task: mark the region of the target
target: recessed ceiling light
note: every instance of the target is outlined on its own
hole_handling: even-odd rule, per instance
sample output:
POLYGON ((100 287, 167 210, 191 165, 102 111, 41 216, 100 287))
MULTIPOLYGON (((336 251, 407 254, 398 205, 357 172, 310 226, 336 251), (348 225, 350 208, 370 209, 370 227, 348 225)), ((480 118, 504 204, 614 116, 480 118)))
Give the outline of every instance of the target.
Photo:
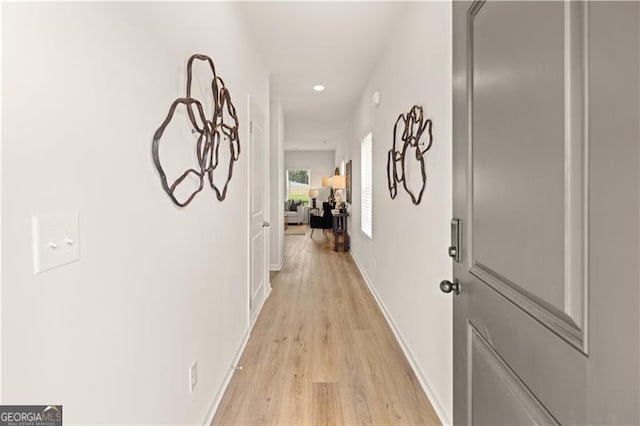
POLYGON ((325 86, 323 85, 318 84, 313 86, 313 90, 318 91, 316 92, 321 92, 325 90, 325 86))

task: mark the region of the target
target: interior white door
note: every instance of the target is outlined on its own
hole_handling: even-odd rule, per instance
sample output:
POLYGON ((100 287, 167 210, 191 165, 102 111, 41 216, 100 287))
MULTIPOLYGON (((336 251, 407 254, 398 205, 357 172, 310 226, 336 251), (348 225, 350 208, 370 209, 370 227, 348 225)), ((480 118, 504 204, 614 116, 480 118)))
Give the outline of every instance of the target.
POLYGON ((267 254, 268 240, 268 234, 265 229, 269 224, 267 216, 268 208, 268 198, 266 193, 268 186, 267 150, 268 146, 265 134, 265 116, 255 104, 250 102, 250 145, 249 149, 250 163, 250 202, 250 222, 249 226, 250 248, 249 309, 250 321, 253 321, 268 291, 268 258, 267 254))
MULTIPOLYGON (((454 3, 454 147, 454 215, 461 220, 460 262, 454 262, 454 274, 460 293, 454 296, 454 423, 498 425, 543 424, 639 424, 640 388, 640 171, 640 6, 638 2, 480 1, 454 3)), ((455 289, 455 282, 441 285, 443 291, 455 289)))

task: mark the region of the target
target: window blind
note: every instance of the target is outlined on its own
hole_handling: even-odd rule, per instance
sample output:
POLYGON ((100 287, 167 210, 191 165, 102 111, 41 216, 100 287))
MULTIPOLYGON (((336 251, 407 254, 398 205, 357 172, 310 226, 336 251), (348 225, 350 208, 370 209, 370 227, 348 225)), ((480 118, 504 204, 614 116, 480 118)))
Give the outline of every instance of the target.
POLYGON ((361 231, 370 238, 372 238, 372 134, 370 133, 361 141, 361 216, 361 231))

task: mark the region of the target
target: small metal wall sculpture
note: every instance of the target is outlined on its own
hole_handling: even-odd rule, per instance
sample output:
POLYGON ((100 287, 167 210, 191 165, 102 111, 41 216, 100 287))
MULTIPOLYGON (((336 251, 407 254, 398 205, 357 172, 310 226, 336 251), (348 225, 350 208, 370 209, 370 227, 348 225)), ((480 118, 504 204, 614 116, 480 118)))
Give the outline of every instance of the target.
POLYGON ((216 75, 215 67, 211 58, 205 55, 195 54, 189 58, 187 66, 187 78, 186 97, 176 99, 172 104, 164 121, 156 131, 153 138, 152 151, 154 164, 161 178, 162 187, 176 205, 183 207, 189 204, 198 193, 203 189, 206 178, 216 194, 218 200, 223 201, 226 197, 228 186, 233 174, 234 163, 238 160, 240 152, 240 143, 238 133, 239 123, 235 107, 231 100, 230 94, 222 79, 216 75), (197 163, 194 167, 187 170, 175 180, 170 183, 161 164, 159 153, 159 145, 164 132, 174 116, 175 111, 178 105, 185 105, 193 134, 198 134, 195 148, 197 163), (207 116, 200 101, 192 97, 193 65, 195 60, 207 62, 212 73, 211 88, 213 103, 213 111, 207 116), (214 170, 219 166, 219 155, 221 140, 228 142, 230 155, 227 178, 221 190, 214 181, 214 170), (188 176, 194 176, 200 181, 198 186, 183 202, 177 199, 175 192, 178 187, 188 176))
POLYGON ((388 151, 387 168, 388 187, 391 198, 395 199, 398 191, 397 185, 401 183, 415 205, 418 205, 421 201, 426 184, 426 168, 424 155, 431 147, 433 142, 432 127, 432 122, 430 118, 425 120, 422 107, 414 105, 408 113, 399 115, 394 126, 394 133, 392 149, 388 151), (415 159, 420 165, 422 184, 417 196, 409 187, 405 175, 405 162, 407 158, 407 152, 409 148, 413 148, 415 159), (399 126, 402 126, 402 132, 400 137, 402 142, 402 147, 398 150, 398 143, 396 139, 398 135, 399 126), (428 141, 421 141, 422 136, 426 133, 428 141))

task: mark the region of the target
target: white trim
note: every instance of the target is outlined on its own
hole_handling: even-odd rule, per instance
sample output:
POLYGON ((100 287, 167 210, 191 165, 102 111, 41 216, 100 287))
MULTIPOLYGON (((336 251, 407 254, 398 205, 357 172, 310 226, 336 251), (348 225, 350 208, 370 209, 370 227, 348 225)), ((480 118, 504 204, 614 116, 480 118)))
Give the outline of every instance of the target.
MULTIPOLYGON (((251 299, 252 293, 251 289, 252 271, 251 263, 252 255, 251 251, 252 247, 251 225, 252 215, 251 209, 252 199, 251 201, 252 189, 251 182, 252 178, 251 157, 252 143, 247 143, 246 154, 248 159, 246 188, 247 188, 246 194, 247 210, 246 224, 247 236, 246 257, 248 261, 246 275, 246 324, 250 330, 251 318, 251 299)), ((246 140, 251 142, 251 96, 248 92, 246 96, 247 115, 246 140)))
POLYGON ((245 350, 257 319, 258 318, 265 303, 271 293, 271 287, 269 287, 268 291, 257 311, 257 313, 247 330, 231 362, 231 368, 225 376, 221 385, 213 400, 202 424, 204 426, 209 426, 212 422, 223 398, 236 370, 236 368, 245 350))
POLYGON ((261 312, 263 307, 271 293, 272 289, 270 281, 268 283, 269 285, 267 289, 266 288, 266 293, 257 309, 256 314, 252 321, 250 325, 249 330, 252 331, 255 324, 261 312))
POLYGON ((271 264, 270 267, 270 271, 281 271, 284 265, 286 257, 284 256, 283 256, 279 264, 271 264))
POLYGON ((250 329, 248 329, 239 346, 232 360, 230 369, 223 380, 223 382, 214 399, 202 423, 203 426, 211 424, 224 395, 235 372, 235 367, 239 361, 243 352, 244 352, 250 336, 250 329))
MULTIPOLYGON (((0 403, 4 403, 3 396, 3 387, 2 385, 3 381, 2 358, 2 338, 3 340, 2 331, 2 305, 3 297, 2 268, 1 244, 0 246, 0 403)), ((0 44, 0 84, 4 81, 2 78, 2 53, 1 42, 0 44)), ((0 235, 2 235, 2 201, 0 197, 0 235)), ((2 101, 0 101, 0 133, 3 128, 2 123, 2 101)), ((0 34, 2 27, 2 4, 0 4, 0 34)), ((2 138, 0 134, 0 161, 2 158, 2 152, 4 149, 1 142, 2 138)), ((0 178, 0 184, 1 182, 1 176, 0 178)), ((0 241, 4 241, 1 238, 0 241)))
POLYGON ((422 388, 439 418, 440 422, 444 425, 452 425, 451 421, 446 414, 446 411, 422 372, 403 336, 381 298, 377 292, 373 284, 355 253, 351 249, 350 253, 364 280, 370 292, 378 305, 411 367, 415 374, 422 388))

